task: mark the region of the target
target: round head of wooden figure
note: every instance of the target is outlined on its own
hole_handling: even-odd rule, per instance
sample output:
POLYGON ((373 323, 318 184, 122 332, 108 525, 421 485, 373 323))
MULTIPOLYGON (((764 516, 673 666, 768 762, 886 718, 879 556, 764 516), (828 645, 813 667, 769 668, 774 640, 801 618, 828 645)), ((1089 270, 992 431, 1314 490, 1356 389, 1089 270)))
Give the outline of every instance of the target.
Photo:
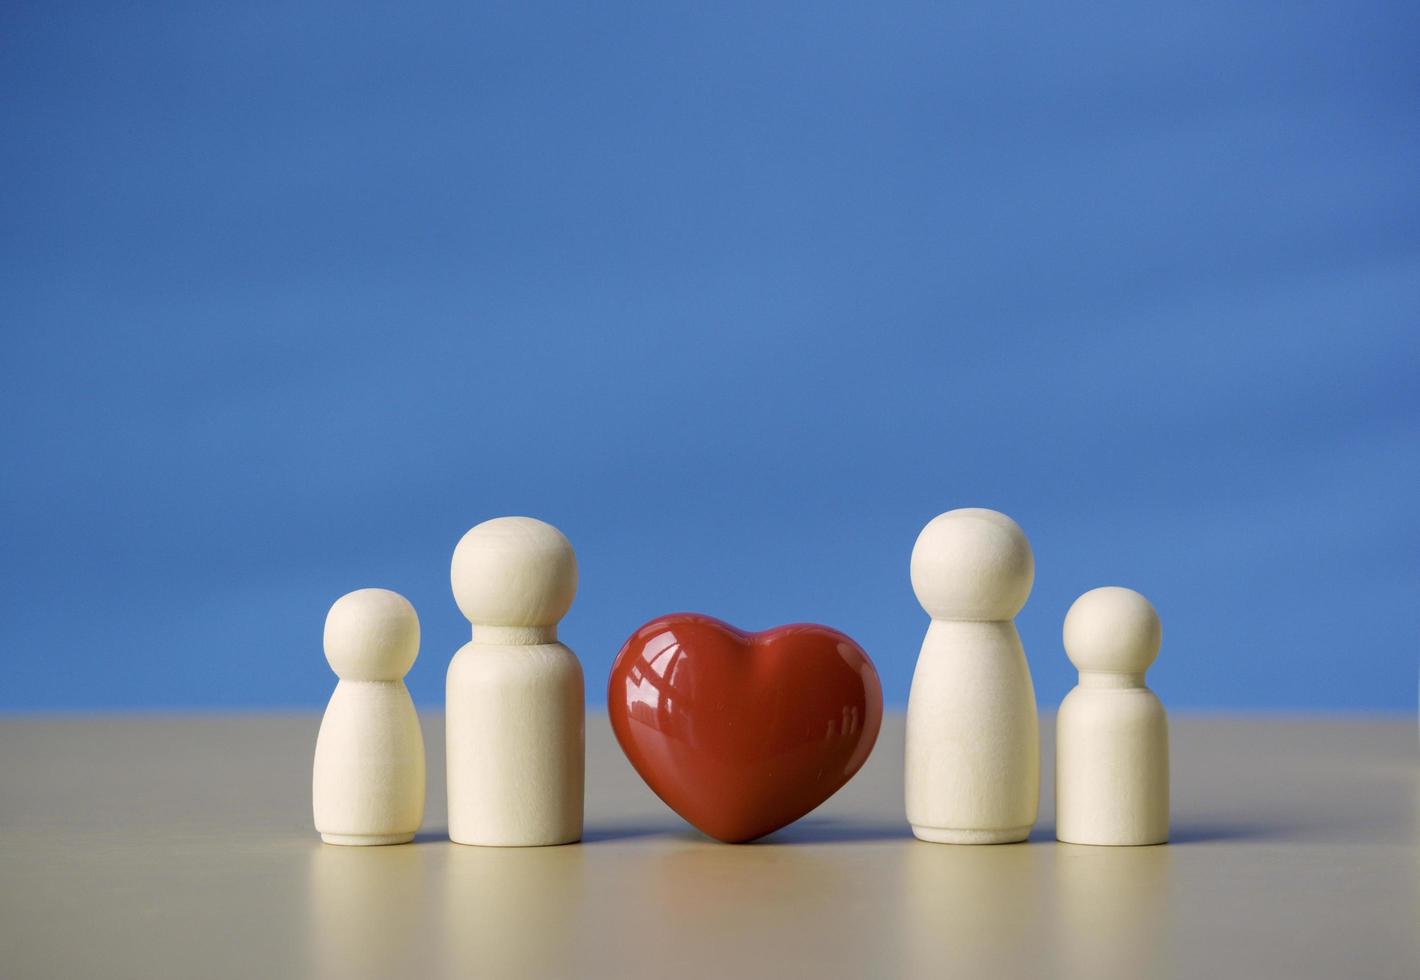
POLYGON ((1021 528, 1009 517, 992 509, 961 508, 937 516, 921 530, 912 552, 910 570, 912 586, 919 602, 934 620, 1000 621, 1012 619, 1024 605, 1033 584, 1034 564, 1030 544, 1021 528))
POLYGON ((1063 643, 1069 659, 1082 672, 1141 674, 1153 663, 1159 651, 1161 640, 1161 624, 1156 612, 1148 600, 1137 592, 1123 587, 1103 587, 1086 592, 1075 601, 1066 615, 1063 628, 1063 643))
POLYGON ((371 588, 354 591, 339 598, 331 607, 324 627, 324 647, 327 660, 334 671, 342 680, 399 680, 408 672, 417 657, 420 641, 420 624, 413 606, 401 594, 383 589, 371 588))
POLYGON ((552 628, 565 616, 575 597, 578 581, 577 557, 568 539, 554 526, 529 517, 504 517, 485 521, 468 531, 455 548, 451 568, 451 583, 456 602, 467 619, 475 625, 521 628, 552 628))

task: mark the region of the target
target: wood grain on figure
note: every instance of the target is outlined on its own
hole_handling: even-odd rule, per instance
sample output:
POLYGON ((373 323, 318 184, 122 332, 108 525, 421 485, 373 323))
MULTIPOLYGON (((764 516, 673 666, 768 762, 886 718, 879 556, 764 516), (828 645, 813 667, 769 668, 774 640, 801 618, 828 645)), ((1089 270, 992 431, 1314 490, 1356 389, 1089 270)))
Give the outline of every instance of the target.
POLYGON ((1161 627, 1155 610, 1144 596, 1125 588, 1104 586, 1081 595, 1067 612, 1062 637, 1069 659, 1079 670, 1079 685, 1064 698, 1057 717, 1056 748, 1056 838, 1069 843, 1105 845, 1146 845, 1167 842, 1169 831, 1169 754, 1166 709, 1145 683, 1145 672, 1160 651, 1161 627))
POLYGON ((449 834, 456 843, 497 846, 531 846, 577 842, 582 835, 584 779, 584 685, 582 668, 573 652, 557 641, 557 625, 572 604, 578 584, 577 562, 571 545, 556 527, 528 517, 503 517, 480 523, 461 538, 452 560, 451 583, 458 606, 472 625, 472 640, 454 655, 446 678, 446 728, 449 834))
POLYGON ((917 539, 911 558, 911 582, 919 602, 932 618, 917 661, 908 702, 905 761, 905 791, 907 818, 917 838, 938 843, 980 844, 1024 841, 1036 819, 1039 793, 1039 743, 1037 710, 1029 669, 1013 619, 1025 603, 1033 584, 1034 566, 1030 544, 1020 527, 1006 515, 988 509, 966 508, 943 513, 928 523, 917 539))
POLYGON ((340 679, 328 705, 317 738, 313 771, 313 809, 315 826, 327 843, 350 845, 400 844, 411 840, 422 822, 426 782, 424 743, 417 715, 403 679, 417 657, 421 631, 415 610, 401 594, 382 589, 362 589, 343 596, 332 605, 325 624, 324 645, 327 660, 340 679))

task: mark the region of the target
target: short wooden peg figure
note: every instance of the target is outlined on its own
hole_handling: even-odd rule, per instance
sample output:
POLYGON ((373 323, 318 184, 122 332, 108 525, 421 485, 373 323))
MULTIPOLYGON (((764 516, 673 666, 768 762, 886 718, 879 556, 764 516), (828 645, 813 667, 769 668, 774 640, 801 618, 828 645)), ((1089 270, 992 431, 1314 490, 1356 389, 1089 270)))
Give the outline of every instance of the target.
POLYGON ((400 594, 382 589, 362 589, 343 596, 332 605, 325 624, 324 645, 327 660, 340 679, 327 707, 317 738, 313 774, 314 823, 326 843, 348 845, 398 844, 412 840, 422 821, 425 798, 425 751, 418 717, 403 679, 417 657, 420 640, 419 620, 412 605, 400 594))
POLYGON ((1063 628, 1063 643, 1070 660, 1079 670, 1079 683, 1062 702, 1057 719, 1056 811, 1057 837, 1062 842, 1098 845, 1147 845, 1167 842, 1169 834, 1169 755, 1166 711, 1158 697, 1145 685, 1145 672, 1158 655, 1161 639, 1160 620, 1147 598, 1127 588, 1104 586, 1081 595, 1068 611, 1063 628))

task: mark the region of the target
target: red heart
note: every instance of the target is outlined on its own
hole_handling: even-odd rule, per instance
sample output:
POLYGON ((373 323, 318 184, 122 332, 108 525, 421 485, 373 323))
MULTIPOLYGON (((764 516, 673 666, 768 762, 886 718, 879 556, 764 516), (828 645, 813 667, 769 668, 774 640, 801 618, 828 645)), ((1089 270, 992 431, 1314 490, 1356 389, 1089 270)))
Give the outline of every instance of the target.
POLYGON ((859 770, 872 750, 883 718, 879 676, 867 654, 848 636, 821 625, 795 624, 749 634, 704 614, 674 614, 653 620, 637 630, 619 651, 609 678, 608 706, 613 730, 628 759, 652 790, 679 815, 711 837, 727 842, 743 842, 768 834, 802 817, 829 798, 859 770))

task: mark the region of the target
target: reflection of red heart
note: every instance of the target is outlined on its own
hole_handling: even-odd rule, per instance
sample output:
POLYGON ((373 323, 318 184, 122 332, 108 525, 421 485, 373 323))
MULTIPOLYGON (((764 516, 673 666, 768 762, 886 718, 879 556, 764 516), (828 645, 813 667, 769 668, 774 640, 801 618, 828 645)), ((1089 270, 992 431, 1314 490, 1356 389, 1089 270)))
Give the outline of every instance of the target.
POLYGON ((808 624, 788 625, 757 633, 745 633, 709 616, 679 613, 651 621, 634 632, 613 663, 607 703, 615 736, 635 769, 664 802, 707 835, 729 843, 753 840, 795 821, 825 801, 857 772, 872 750, 883 718, 880 680, 867 654, 848 636, 826 627, 808 624))

